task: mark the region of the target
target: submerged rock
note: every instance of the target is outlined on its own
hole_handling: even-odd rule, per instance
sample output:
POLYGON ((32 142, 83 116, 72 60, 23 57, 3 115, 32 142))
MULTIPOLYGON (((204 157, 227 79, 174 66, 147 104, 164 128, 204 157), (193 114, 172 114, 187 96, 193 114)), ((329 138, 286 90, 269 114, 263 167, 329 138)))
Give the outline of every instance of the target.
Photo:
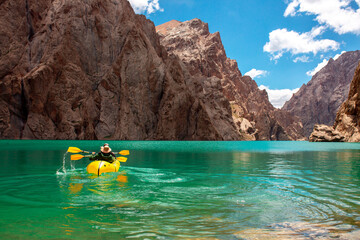
POLYGON ((315 224, 304 222, 286 222, 282 223, 273 224, 267 228, 261 229, 250 229, 239 232, 233 235, 239 239, 250 240, 311 240, 316 239, 323 240, 327 239, 350 240, 358 240, 360 235, 360 230, 346 229, 339 229, 335 227, 323 224, 315 224))

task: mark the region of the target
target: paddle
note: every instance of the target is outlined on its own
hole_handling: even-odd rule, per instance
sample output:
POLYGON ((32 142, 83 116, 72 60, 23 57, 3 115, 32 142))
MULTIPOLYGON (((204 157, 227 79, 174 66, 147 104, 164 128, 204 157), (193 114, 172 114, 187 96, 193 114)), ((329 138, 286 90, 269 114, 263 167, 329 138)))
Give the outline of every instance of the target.
POLYGON ((123 150, 119 152, 114 152, 114 154, 127 155, 129 155, 129 150, 123 150))
POLYGON ((76 154, 75 155, 71 155, 71 160, 79 160, 85 157, 89 157, 92 155, 83 156, 85 155, 76 154))
POLYGON ((116 159, 120 161, 121 162, 126 162, 127 160, 127 158, 125 157, 117 157, 116 159))
MULTIPOLYGON (((71 160, 79 160, 85 157, 89 157, 92 155, 84 155, 86 156, 79 154, 74 154, 76 155, 71 155, 71 160)), ((117 157, 116 159, 121 162, 126 162, 127 160, 127 158, 125 157, 117 157)))
POLYGON ((69 147, 67 151, 71 153, 79 153, 82 152, 89 153, 91 152, 85 151, 84 151, 76 147, 69 147))
MULTIPOLYGON (((90 152, 82 150, 76 147, 69 147, 67 151, 71 153, 79 153, 83 152, 86 153, 90 153, 90 152)), ((119 152, 114 152, 114 154, 127 155, 129 155, 129 150, 123 150, 119 152)))

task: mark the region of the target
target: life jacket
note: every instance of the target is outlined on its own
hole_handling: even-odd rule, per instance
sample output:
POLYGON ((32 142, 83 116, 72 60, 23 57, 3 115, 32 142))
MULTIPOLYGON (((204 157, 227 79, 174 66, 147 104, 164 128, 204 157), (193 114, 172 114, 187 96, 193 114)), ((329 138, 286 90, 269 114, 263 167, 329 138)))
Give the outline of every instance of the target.
POLYGON ((96 154, 93 158, 90 159, 93 160, 102 160, 107 161, 111 163, 114 162, 115 158, 115 154, 111 152, 107 153, 101 152, 100 150, 100 152, 96 154))

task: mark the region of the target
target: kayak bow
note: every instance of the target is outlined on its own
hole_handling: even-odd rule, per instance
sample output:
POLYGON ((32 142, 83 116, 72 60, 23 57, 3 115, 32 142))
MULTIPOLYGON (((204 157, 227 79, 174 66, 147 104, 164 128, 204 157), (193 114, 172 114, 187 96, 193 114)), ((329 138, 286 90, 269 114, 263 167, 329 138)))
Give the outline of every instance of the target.
POLYGON ((97 160, 92 162, 87 166, 87 172, 91 174, 94 174, 99 176, 103 173, 112 172, 116 172, 119 170, 120 166, 120 162, 117 160, 116 160, 112 163, 106 162, 108 161, 97 160))

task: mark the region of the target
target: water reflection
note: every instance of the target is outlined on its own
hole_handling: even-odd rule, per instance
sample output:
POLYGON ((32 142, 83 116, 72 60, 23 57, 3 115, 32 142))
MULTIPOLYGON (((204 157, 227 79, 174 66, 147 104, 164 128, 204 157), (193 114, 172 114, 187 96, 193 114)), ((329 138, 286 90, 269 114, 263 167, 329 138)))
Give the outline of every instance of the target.
POLYGON ((90 175, 83 171, 77 171, 75 170, 66 174, 58 176, 59 184, 62 190, 66 189, 65 193, 69 196, 76 195, 85 194, 89 192, 101 195, 110 195, 116 191, 120 191, 127 187, 128 179, 127 172, 124 170, 117 173, 110 173, 104 174, 100 176, 90 175))
POLYGON ((59 187, 65 199, 62 204, 62 208, 65 214, 65 222, 60 227, 65 235, 75 237, 81 235, 78 230, 71 227, 82 225, 92 226, 90 232, 86 235, 91 236, 91 232, 97 230, 108 231, 118 225, 118 221, 122 221, 120 216, 113 213, 119 210, 118 209, 129 207, 128 201, 132 197, 128 194, 130 189, 128 183, 128 174, 126 170, 122 170, 116 173, 107 173, 100 176, 90 175, 83 169, 76 169, 72 170, 67 170, 67 174, 59 175, 57 176, 59 187))
POLYGON ((78 194, 83 188, 84 183, 69 183, 69 187, 68 188, 70 193, 73 194, 78 194))

